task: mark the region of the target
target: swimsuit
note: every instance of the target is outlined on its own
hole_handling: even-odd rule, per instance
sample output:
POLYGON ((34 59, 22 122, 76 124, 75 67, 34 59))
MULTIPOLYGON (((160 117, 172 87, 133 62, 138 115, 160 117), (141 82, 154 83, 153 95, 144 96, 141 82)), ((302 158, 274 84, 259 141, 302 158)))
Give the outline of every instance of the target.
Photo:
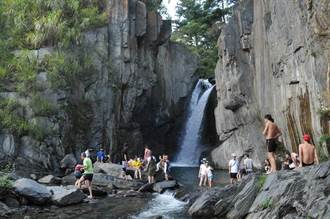
POLYGON ((267 139, 266 141, 268 148, 268 152, 275 152, 276 150, 277 144, 276 143, 276 139, 267 139))
POLYGON ((302 165, 303 167, 310 166, 314 165, 314 162, 310 163, 311 164, 307 164, 303 162, 302 161, 302 165))

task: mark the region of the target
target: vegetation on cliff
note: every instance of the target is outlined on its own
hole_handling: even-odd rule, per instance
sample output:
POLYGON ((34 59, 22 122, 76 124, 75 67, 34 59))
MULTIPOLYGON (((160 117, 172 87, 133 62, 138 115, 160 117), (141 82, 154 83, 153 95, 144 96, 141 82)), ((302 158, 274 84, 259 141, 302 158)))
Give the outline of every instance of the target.
POLYGON ((199 55, 201 59, 201 63, 198 72, 201 77, 213 77, 216 64, 218 59, 217 40, 220 34, 222 25, 226 22, 226 16, 230 15, 232 10, 232 6, 237 0, 209 0, 205 1, 185 0, 181 0, 177 6, 177 15, 178 19, 176 22, 176 29, 172 36, 172 40, 183 43, 188 46, 191 50, 199 55))
POLYGON ((26 107, 26 101, 31 102, 32 110, 35 116, 51 116, 56 114, 56 107, 40 94, 41 87, 36 84, 37 75, 41 72, 47 72, 49 75, 51 86, 55 88, 62 88, 67 87, 74 82, 73 77, 88 72, 92 71, 93 67, 86 51, 77 55, 77 53, 73 54, 73 47, 79 47, 82 39, 82 33, 87 30, 105 25, 107 21, 107 0, 102 0, 4 0, 0 2, 0 92, 13 92, 19 95, 14 97, 8 96, 2 96, 0 102, 1 108, 0 113, 1 127, 6 129, 18 136, 29 135, 40 140, 44 138, 47 133, 36 123, 27 119, 24 115, 24 107, 26 107), (43 60, 39 60, 36 56, 34 50, 43 47, 48 47, 50 46, 54 48, 54 52, 43 60), (16 101, 21 98, 24 101, 16 101))

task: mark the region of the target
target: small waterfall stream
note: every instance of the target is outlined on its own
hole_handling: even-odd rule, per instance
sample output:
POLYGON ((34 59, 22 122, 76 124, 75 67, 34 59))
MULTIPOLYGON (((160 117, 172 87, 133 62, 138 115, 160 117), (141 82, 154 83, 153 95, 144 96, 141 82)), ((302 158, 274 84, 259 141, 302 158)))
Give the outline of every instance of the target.
POLYGON ((188 117, 184 129, 183 134, 181 138, 180 149, 178 154, 173 165, 180 166, 194 166, 199 164, 199 158, 202 151, 202 146, 200 140, 201 128, 203 120, 204 114, 205 109, 211 92, 214 87, 209 81, 204 79, 200 79, 196 85, 192 94, 188 111, 188 117))

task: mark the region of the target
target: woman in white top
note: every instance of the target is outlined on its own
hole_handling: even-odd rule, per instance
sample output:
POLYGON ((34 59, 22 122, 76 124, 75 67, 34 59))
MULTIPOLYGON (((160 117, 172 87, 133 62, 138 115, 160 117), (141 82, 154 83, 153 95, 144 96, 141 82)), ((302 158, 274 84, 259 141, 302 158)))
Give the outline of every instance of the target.
POLYGON ((198 177, 200 178, 199 185, 200 186, 206 186, 207 180, 207 172, 206 161, 207 163, 206 159, 203 159, 201 164, 200 167, 198 177))

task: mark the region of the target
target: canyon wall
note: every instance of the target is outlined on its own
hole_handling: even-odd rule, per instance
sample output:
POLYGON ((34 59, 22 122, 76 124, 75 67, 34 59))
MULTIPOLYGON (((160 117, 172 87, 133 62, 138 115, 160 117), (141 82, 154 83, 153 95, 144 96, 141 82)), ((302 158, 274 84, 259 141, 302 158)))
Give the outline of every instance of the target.
MULTIPOLYGON (((14 167, 24 175, 33 172, 56 170, 60 169, 59 161, 68 153, 73 153, 77 158, 80 152, 90 148, 98 149, 101 145, 111 154, 114 161, 119 161, 123 143, 127 142, 129 146, 129 151, 131 155, 143 153, 143 144, 148 143, 157 152, 169 151, 174 145, 178 128, 178 122, 183 115, 185 102, 190 93, 196 80, 195 72, 198 65, 198 57, 192 54, 183 46, 169 41, 171 34, 171 22, 162 20, 161 16, 156 12, 148 10, 144 2, 136 0, 109 0, 109 21, 107 26, 84 33, 84 37, 79 48, 73 50, 72 54, 88 53, 95 68, 83 76, 72 78, 71 87, 56 89, 50 84, 48 72, 37 72, 37 82, 41 85, 37 93, 56 107, 56 112, 51 115, 39 115, 33 109, 32 94, 22 95, 13 90, 1 91, 0 95, 2 99, 10 99, 20 102, 18 110, 23 117, 31 123, 35 123, 44 130, 49 130, 45 136, 38 139, 26 132, 23 137, 2 128, 0 138, 0 156, 2 165, 9 162, 14 163, 14 167)), ((57 51, 53 48, 43 48, 29 52, 40 61, 57 51)))
POLYGON ((297 148, 304 132, 312 136, 316 145, 320 136, 329 132, 329 118, 319 113, 329 102, 330 72, 330 2, 326 0, 299 0, 295 1, 277 0, 246 0, 240 1, 228 23, 224 28, 219 39, 219 59, 215 73, 217 88, 218 105, 215 111, 217 130, 221 144, 211 152, 211 157, 216 166, 224 168, 234 152, 240 156, 246 153, 250 153, 257 167, 261 167, 267 151, 264 139, 262 135, 263 127, 263 115, 271 113, 282 131, 283 135, 280 139, 288 150, 297 152, 297 148))

